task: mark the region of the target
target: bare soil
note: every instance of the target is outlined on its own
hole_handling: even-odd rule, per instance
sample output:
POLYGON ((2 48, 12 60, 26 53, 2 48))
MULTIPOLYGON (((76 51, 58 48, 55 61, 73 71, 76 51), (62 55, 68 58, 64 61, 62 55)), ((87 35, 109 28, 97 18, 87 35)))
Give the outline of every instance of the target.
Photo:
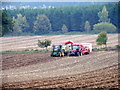
MULTIPOLYGON (((2 74, 0 74, 0 80, 2 77, 2 82, 3 88, 78 88, 76 87, 83 88, 119 88, 119 84, 118 81, 120 81, 118 70, 120 70, 118 66, 119 62, 118 61, 118 51, 101 51, 97 52, 93 52, 88 55, 84 55, 79 57, 50 57, 50 53, 46 53, 18 54, 3 54, 2 57, 2 74)), ((4 37, 0 38, 1 41, 0 44, 2 47, 1 51, 10 51, 14 50, 37 49, 42 49, 37 46, 37 42, 39 38, 39 40, 48 39, 52 40, 52 45, 55 44, 64 44, 64 42, 70 40, 76 43, 93 43, 93 48, 98 47, 100 47, 96 45, 96 41, 97 35, 59 35, 55 36, 36 36, 8 37, 4 37)), ((108 47, 112 47, 116 45, 118 45, 118 34, 108 34, 108 41, 107 43, 108 47)))
POLYGON ((100 51, 98 52, 92 52, 91 54, 78 57, 62 57, 64 58, 56 57, 50 57, 49 54, 51 53, 39 54, 41 53, 27 54, 4 54, 3 57, 4 57, 3 61, 3 88, 75 88, 79 87, 86 88, 119 88, 118 81, 120 79, 118 76, 118 52, 116 51, 100 51), (12 57, 11 59, 9 58, 12 57), (10 62, 10 66, 9 64, 10 62))
MULTIPOLYGON (((110 67, 95 71, 87 73, 72 75, 60 77, 50 78, 38 80, 34 80, 30 81, 22 82, 7 84, 5 84, 4 83, 3 88, 119 88, 119 83, 120 79, 118 74, 118 66, 116 65, 111 67, 110 67)), ((119 69, 120 71, 120 68, 119 69)))
POLYGON ((2 59, 2 70, 4 70, 14 68, 25 66, 39 63, 43 63, 51 61, 56 60, 61 57, 52 57, 51 58, 50 53, 27 53, 25 54, 3 54, 2 57, 3 61, 2 59))

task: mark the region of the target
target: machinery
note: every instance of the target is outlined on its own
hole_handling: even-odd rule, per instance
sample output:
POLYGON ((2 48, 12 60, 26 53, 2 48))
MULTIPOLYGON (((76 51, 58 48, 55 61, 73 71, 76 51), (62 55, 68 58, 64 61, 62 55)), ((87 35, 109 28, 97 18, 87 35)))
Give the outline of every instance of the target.
POLYGON ((53 49, 51 55, 52 56, 60 56, 61 57, 65 55, 65 52, 63 48, 62 50, 62 45, 53 45, 53 49))
POLYGON ((90 54, 88 53, 92 52, 92 44, 88 43, 76 44, 75 45, 72 41, 68 41, 64 43, 67 49, 64 50, 69 54, 69 56, 73 55, 80 56, 90 54))
POLYGON ((85 46, 86 49, 89 49, 91 53, 92 51, 92 44, 90 43, 80 43, 84 46, 85 46), (87 47, 88 47, 89 48, 87 48, 87 47))
POLYGON ((87 46, 82 45, 84 44, 80 44, 82 53, 82 55, 86 55, 90 53, 90 48, 87 46))
POLYGON ((81 45, 77 44, 72 44, 71 46, 71 50, 69 52, 69 56, 73 56, 71 55, 76 56, 82 56, 82 50, 81 45))
POLYGON ((51 55, 52 56, 60 56, 60 57, 69 55, 70 56, 80 56, 89 54, 92 50, 92 44, 89 43, 77 44, 72 43, 74 42, 68 41, 63 44, 65 45, 53 45, 53 49, 51 55))

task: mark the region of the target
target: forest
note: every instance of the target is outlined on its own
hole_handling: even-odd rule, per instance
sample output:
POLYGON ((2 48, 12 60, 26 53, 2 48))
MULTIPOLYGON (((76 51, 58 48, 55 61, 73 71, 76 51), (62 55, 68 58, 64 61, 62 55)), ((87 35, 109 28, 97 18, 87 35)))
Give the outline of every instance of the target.
POLYGON ((64 34, 69 32, 73 32, 90 33, 98 33, 102 31, 104 31, 110 33, 117 33, 120 29, 120 25, 119 27, 120 22, 118 17, 119 15, 120 8, 120 4, 118 3, 114 3, 112 4, 89 5, 83 6, 67 6, 50 8, 46 8, 28 9, 20 9, 8 10, 4 10, 0 11, 1 13, 2 11, 2 31, 0 34, 1 36, 10 35, 16 36, 17 35, 35 35, 60 34, 64 34), (7 25, 7 29, 6 27, 7 25), (101 27, 102 25, 102 29, 101 27))

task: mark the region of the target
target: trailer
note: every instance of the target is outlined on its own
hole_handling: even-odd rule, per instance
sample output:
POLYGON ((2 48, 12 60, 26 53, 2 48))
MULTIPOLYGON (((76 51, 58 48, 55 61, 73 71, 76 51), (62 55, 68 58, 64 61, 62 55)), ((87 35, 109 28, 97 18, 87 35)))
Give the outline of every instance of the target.
POLYGON ((92 43, 81 43, 82 45, 87 47, 91 50, 89 51, 92 52, 92 43))

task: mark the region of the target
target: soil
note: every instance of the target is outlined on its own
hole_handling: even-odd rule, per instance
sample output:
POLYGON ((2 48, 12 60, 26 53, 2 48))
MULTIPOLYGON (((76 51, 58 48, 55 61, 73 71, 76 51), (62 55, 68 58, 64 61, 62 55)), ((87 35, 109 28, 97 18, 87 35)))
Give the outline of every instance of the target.
MULTIPOLYGON (((85 55, 77 57, 74 56, 70 57, 69 56, 63 57, 52 57, 51 58, 50 53, 40 53, 12 54, 3 54, 2 57, 2 73, 0 73, 2 81, 2 83, 0 81, 0 85, 1 85, 1 83, 3 88, 119 88, 119 84, 118 82, 120 81, 119 72, 118 72, 120 69, 118 63, 119 65, 118 58, 118 51, 114 50, 115 51, 103 51, 93 52, 88 55, 85 55)), ((75 43, 92 43, 93 47, 93 48, 98 47, 100 47, 96 45, 96 41, 97 35, 57 35, 55 36, 31 36, 11 37, 1 37, 0 40, 1 40, 0 44, 2 47, 1 51, 9 51, 31 49, 42 49, 37 46, 37 42, 39 38, 39 40, 48 39, 52 40, 52 45, 55 44, 64 44, 64 42, 70 40, 74 42, 75 43)), ((107 45, 108 47, 112 47, 116 45, 118 45, 118 34, 108 34, 108 40, 107 45)))
MULTIPOLYGON (((51 40, 52 42, 51 46, 49 47, 50 49, 52 45, 57 44, 63 44, 67 41, 69 40, 74 42, 75 43, 92 43, 93 47, 93 48, 100 47, 96 45, 96 39, 98 35, 97 34, 95 35, 63 35, 47 36, 27 36, 11 37, 1 37, 0 40, 1 41, 0 44, 2 48, 0 49, 3 51, 11 51, 30 49, 39 49, 37 50, 42 49, 37 46, 38 40, 42 40, 47 39, 51 40)), ((108 36, 107 46, 110 47, 114 47, 112 46, 118 45, 118 34, 110 34, 106 35, 108 36)))
POLYGON ((49 54, 51 53, 46 53, 22 54, 3 54, 3 88, 82 88, 117 88, 119 87, 118 82, 118 81, 120 78, 118 76, 118 52, 116 51, 101 51, 97 52, 92 52, 91 54, 78 57, 73 56, 71 57, 65 56, 67 57, 50 57, 49 54))
MULTIPOLYGON (((118 75, 118 66, 116 65, 108 68, 106 68, 99 70, 87 73, 72 75, 65 76, 52 78, 43 79, 39 80, 35 80, 22 82, 7 84, 5 84, 4 83, 3 88, 45 88, 43 89, 48 88, 119 88, 119 84, 120 79, 119 78, 118 75), (119 80, 119 81, 118 82, 118 78, 119 80)), ((120 71, 120 68, 119 69, 120 71)))
POLYGON ((2 59, 2 70, 4 70, 14 68, 25 66, 39 63, 43 63, 51 61, 56 60, 61 57, 52 57, 51 58, 50 53, 27 53, 25 54, 3 54, 2 57, 3 61, 2 59))

